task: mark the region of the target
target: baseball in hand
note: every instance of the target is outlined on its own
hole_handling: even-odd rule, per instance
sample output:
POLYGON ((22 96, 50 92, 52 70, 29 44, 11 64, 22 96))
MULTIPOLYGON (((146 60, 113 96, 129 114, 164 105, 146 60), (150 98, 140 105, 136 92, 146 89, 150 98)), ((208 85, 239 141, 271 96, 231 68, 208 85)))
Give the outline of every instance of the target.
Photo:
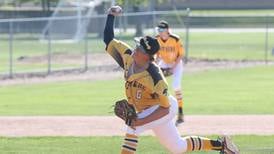
POLYGON ((110 7, 109 12, 110 14, 114 15, 118 15, 122 13, 122 8, 121 7, 117 5, 118 6, 114 6, 110 7))

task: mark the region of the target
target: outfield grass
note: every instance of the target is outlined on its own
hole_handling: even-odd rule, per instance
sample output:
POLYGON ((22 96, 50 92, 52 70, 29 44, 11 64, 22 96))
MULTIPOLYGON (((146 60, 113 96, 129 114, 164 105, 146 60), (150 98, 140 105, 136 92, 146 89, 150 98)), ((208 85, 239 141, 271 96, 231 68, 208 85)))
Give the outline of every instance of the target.
POLYGON ((274 84, 273 80, 274 76, 274 66, 260 66, 262 67, 246 68, 230 70, 212 71, 200 73, 193 75, 188 75, 184 78, 183 83, 185 91, 185 106, 188 113, 195 114, 274 114, 274 110, 270 109, 274 104, 274 97, 273 92, 274 84))
MULTIPOLYGON (((183 79, 184 94, 185 100, 185 110, 186 114, 274 114, 274 110, 273 106, 274 100, 273 94, 274 88, 274 66, 259 66, 259 67, 225 70, 215 70, 191 74, 186 74, 183 79)), ((79 81, 20 85, 0 87, 0 115, 111 115, 112 107, 115 100, 120 99, 124 97, 124 87, 122 79, 99 81, 79 81)))
MULTIPOLYGON (((31 154, 69 154, 100 154, 119 153, 120 147, 122 143, 123 137, 36 137, 14 138, 10 138, 2 137, 0 140, 0 150, 2 154, 13 153, 20 154, 24 153, 31 154)), ((273 141, 274 136, 255 136, 233 136, 233 139, 240 149, 241 153, 248 154, 269 154, 274 152, 274 139, 273 141)), ((166 154, 168 153, 160 144, 154 137, 148 136, 143 136, 139 138, 139 142, 138 149, 137 153, 144 154, 166 154)), ((195 154, 207 153, 205 152, 196 152, 195 154)), ((213 154, 218 152, 207 152, 213 154)), ((216 138, 215 136, 212 138, 216 138)))
MULTIPOLYGON (((34 40, 28 37, 27 38, 18 40, 14 40, 13 44, 13 71, 17 73, 24 72, 42 71, 46 72, 48 65, 48 47, 47 42, 39 42, 39 40, 34 40), (28 58, 33 58, 31 63, 30 61, 24 62, 28 58), (23 60, 18 60, 21 58, 26 58, 23 60)), ((84 58, 76 57, 74 57, 74 61, 77 61, 78 58, 78 62, 70 63, 72 62, 64 62, 61 58, 57 61, 53 58, 60 53, 65 54, 69 54, 84 55, 85 52, 84 47, 84 41, 80 42, 72 43, 56 43, 52 42, 51 52, 52 56, 51 62, 52 70, 56 69, 72 68, 79 68, 83 67, 84 63, 84 58)), ((0 73, 7 73, 9 70, 9 48, 7 40, 0 40, 0 50, 1 48, 0 57, 0 73)), ((102 44, 101 47, 101 52, 103 48, 104 49, 102 44)), ((97 44, 92 41, 94 46, 97 44)), ((89 47, 90 49, 93 47, 89 47)))
MULTIPOLYGON (((13 72, 18 73, 25 72, 42 71, 46 72, 48 65, 48 42, 39 40, 38 36, 34 36, 26 34, 17 34, 13 42, 13 51, 12 55, 13 63, 13 72), (33 58, 31 62, 23 62, 26 60, 18 60, 21 58, 33 58)), ((85 41, 67 43, 69 42, 56 42, 52 40, 51 45, 51 70, 57 69, 74 68, 83 68, 84 66, 85 45, 85 41), (53 58, 61 54, 64 56, 65 55, 74 61, 72 64, 69 59, 60 59, 57 61, 53 58), (84 57, 79 57, 82 55, 84 57)), ((9 44, 7 36, 6 37, 0 36, 0 73, 8 74, 9 70, 10 55, 9 50, 9 44)), ((103 40, 91 35, 87 42, 88 54, 97 53, 105 53, 105 45, 103 40)), ((120 37, 129 44, 132 45, 134 44, 133 40, 133 36, 126 34, 120 37)), ((119 35, 116 36, 119 37, 119 35)))
MULTIPOLYGON (((190 41, 189 48, 189 57, 201 57, 211 59, 264 59, 265 43, 265 33, 260 32, 246 33, 240 33, 242 32, 235 33, 213 32, 201 32, 197 33, 191 33, 189 40, 190 41)), ((14 40, 13 52, 14 60, 22 56, 30 57, 35 56, 47 55, 47 42, 39 42, 39 40, 34 40, 27 36, 24 40, 14 40)), ((84 53, 84 41, 73 43, 54 43, 54 40, 52 43, 52 53, 84 53)), ((94 37, 88 40, 88 45, 90 53, 99 52, 104 52, 105 45, 102 40, 94 37)), ((1 49, 0 56, 3 59, 1 60, 8 59, 9 55, 8 53, 9 49, 7 40, 0 40, 0 45, 1 49)), ((117 34, 117 37, 133 46, 134 44, 133 40, 134 34, 126 33, 122 35, 117 34)), ((269 50, 268 55, 270 59, 270 51, 274 44, 274 33, 269 33, 269 50)), ((178 32, 174 32, 181 36, 183 44, 184 42, 184 33, 178 32)))
MULTIPOLYGON (((265 60, 265 33, 235 33, 213 32, 209 33, 205 32, 200 32, 198 33, 190 33, 189 40, 189 51, 188 56, 194 58, 219 59, 246 60, 265 60)), ((20 38, 14 40, 13 52, 14 68, 13 70, 16 72, 38 70, 45 70, 47 67, 47 61, 41 64, 41 62, 27 63, 20 63, 19 58, 22 57, 34 57, 38 56, 47 58, 47 42, 42 42, 30 36, 26 36, 23 40, 19 34, 20 38)), ((52 54, 54 55, 59 53, 80 54, 84 55, 84 49, 85 43, 84 41, 73 43, 55 43, 53 40, 52 45, 52 54)), ((8 72, 9 68, 9 47, 7 38, 0 40, 0 73, 8 72)), ((104 52, 105 45, 102 40, 93 36, 89 38, 88 42, 89 54, 104 52)), ((81 67, 84 62, 84 59, 79 59, 79 64, 72 65, 61 61, 53 61, 53 68, 70 67, 76 68, 81 67)), ((269 33, 269 37, 267 58, 270 60, 274 60, 274 56, 271 55, 271 51, 274 46, 274 33, 269 33)), ((117 37, 133 46, 134 44, 133 40, 134 34, 126 33, 122 35, 117 34, 117 37)), ((183 43, 185 37, 183 32, 175 33, 181 36, 183 43)))
MULTIPOLYGON (((244 60, 265 60, 265 33, 191 33, 190 36, 189 53, 189 57, 199 58, 214 59, 223 59, 244 60)), ((274 36, 271 32, 269 39, 269 48, 267 56, 268 60, 273 60, 274 58, 271 54, 271 50, 274 46, 274 36)))

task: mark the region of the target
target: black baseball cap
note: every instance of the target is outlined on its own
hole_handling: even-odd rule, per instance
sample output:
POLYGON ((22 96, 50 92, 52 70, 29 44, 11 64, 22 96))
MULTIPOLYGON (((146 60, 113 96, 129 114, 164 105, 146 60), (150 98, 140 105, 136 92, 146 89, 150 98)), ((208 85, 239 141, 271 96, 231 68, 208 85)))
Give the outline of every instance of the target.
POLYGON ((136 48, 137 47, 141 48, 142 51, 147 54, 151 56, 152 56, 156 53, 157 53, 160 48, 160 46, 158 40, 154 38, 149 36, 144 36, 146 37, 138 37, 134 38, 136 44, 136 48))
POLYGON ((161 20, 157 26, 158 28, 162 28, 165 29, 169 28, 169 25, 167 21, 163 20, 161 20))

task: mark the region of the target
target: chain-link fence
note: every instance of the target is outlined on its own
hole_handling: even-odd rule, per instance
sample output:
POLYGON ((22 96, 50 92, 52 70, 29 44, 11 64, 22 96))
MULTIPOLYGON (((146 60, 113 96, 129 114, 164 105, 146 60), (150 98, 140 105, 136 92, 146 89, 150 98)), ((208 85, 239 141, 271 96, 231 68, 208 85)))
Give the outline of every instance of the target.
MULTIPOLYGON (((182 11, 161 11, 130 13, 124 14, 116 19, 115 24, 115 33, 116 37, 128 43, 134 48, 134 43, 133 39, 135 36, 150 35, 156 35, 155 28, 157 24, 160 20, 165 20, 169 22, 172 32, 180 36, 185 48, 185 63, 189 58, 216 60, 237 60, 241 61, 245 60, 256 61, 269 61, 274 60, 274 16, 197 16, 191 15, 189 10, 182 11)), ((80 17, 75 16, 69 17, 47 18, 13 19, 5 19, 0 20, 0 74, 5 76, 12 77, 16 74, 25 73, 48 74, 58 70, 76 69, 85 71, 92 67, 91 61, 98 60, 90 58, 91 55, 97 53, 104 53, 105 47, 102 38, 106 15, 90 16, 80 17), (81 23, 88 23, 84 30, 77 29, 81 23), (77 21, 77 24, 71 24, 77 21), (85 35, 79 34, 84 32, 85 35)))

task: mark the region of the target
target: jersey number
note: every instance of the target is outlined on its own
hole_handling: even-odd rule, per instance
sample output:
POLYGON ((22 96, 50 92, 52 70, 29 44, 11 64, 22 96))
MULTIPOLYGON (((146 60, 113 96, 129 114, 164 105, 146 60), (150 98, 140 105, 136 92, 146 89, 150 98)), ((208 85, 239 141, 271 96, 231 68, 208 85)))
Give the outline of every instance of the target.
POLYGON ((136 99, 139 99, 139 101, 142 97, 142 90, 137 90, 136 93, 136 99))

